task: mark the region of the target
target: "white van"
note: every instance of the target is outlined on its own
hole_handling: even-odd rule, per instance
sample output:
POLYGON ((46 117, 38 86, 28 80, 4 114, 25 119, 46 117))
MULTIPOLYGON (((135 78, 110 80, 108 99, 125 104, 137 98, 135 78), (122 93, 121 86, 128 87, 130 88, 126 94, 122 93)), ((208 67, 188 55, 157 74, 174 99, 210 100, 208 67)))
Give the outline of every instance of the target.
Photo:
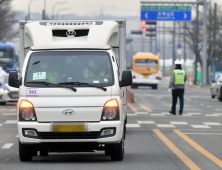
POLYGON ((112 160, 122 160, 124 153, 124 144, 126 125, 127 120, 126 113, 126 86, 132 85, 132 78, 131 71, 124 71, 126 68, 126 43, 125 32, 126 20, 95 21, 81 21, 71 20, 67 21, 20 21, 20 49, 21 77, 18 81, 18 76, 16 72, 10 72, 9 77, 9 86, 19 88, 19 97, 17 113, 18 117, 19 147, 20 161, 29 161, 40 151, 40 156, 47 156, 49 152, 91 152, 97 150, 104 150, 106 155, 110 155, 112 160))

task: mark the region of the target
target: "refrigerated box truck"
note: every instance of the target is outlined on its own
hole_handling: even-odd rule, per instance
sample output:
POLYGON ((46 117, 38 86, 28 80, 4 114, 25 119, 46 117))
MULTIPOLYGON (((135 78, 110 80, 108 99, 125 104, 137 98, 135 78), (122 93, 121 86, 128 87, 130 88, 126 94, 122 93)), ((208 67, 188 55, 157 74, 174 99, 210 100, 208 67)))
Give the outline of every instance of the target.
POLYGON ((9 77, 9 86, 19 88, 19 97, 17 113, 19 140, 19 155, 21 161, 31 161, 33 157, 39 152, 41 156, 47 156, 49 152, 82 152, 105 151, 105 155, 110 155, 112 160, 122 160, 124 153, 124 143, 127 119, 126 86, 132 85, 132 78, 131 71, 126 71, 126 19, 118 19, 114 20, 93 20, 33 21, 20 21, 20 64, 21 69, 20 78, 18 79, 17 72, 10 72, 9 77))

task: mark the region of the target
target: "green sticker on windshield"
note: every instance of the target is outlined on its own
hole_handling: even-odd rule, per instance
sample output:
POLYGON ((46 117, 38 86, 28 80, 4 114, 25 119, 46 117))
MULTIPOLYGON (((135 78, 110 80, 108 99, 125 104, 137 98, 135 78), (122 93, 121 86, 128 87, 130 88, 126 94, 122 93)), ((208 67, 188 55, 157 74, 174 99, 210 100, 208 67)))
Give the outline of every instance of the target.
POLYGON ((99 80, 94 80, 93 83, 99 83, 99 80))

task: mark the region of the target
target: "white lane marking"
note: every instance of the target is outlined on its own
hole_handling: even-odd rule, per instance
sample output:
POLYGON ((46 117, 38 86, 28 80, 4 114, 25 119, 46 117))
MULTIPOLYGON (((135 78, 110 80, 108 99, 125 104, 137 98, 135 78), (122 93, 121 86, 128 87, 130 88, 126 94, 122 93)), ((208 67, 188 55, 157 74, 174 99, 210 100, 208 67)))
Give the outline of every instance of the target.
POLYGON ((188 114, 182 114, 182 116, 192 116, 194 115, 188 114))
POLYGON ((155 122, 153 121, 136 121, 140 124, 155 124, 155 122))
POLYGON ((189 101, 193 101, 187 97, 183 97, 189 101))
POLYGON ((150 116, 164 116, 164 114, 150 114, 150 116))
POLYGON ((219 115, 215 114, 205 114, 205 116, 214 117, 219 117, 219 115))
POLYGON ((147 112, 135 112, 135 114, 150 114, 147 112))
POLYGON ((171 115, 170 114, 169 112, 161 112, 161 114, 167 115, 171 115))
POLYGON ((200 105, 204 106, 202 105, 205 105, 201 103, 200 105))
POLYGON ((19 137, 19 135, 15 136, 18 137, 19 137))
POLYGON ((175 126, 171 124, 155 124, 159 127, 164 127, 175 128, 175 126))
POLYGON ((203 124, 208 125, 222 125, 221 123, 215 122, 203 122, 203 124))
POLYGON ((188 125, 188 123, 186 122, 180 122, 174 121, 170 121, 171 124, 176 125, 188 125))
POLYGON ((195 115, 203 115, 200 113, 188 113, 186 114, 195 115))
POLYGON ((7 110, 10 111, 16 111, 16 109, 9 109, 11 110, 7 110))
POLYGON ((127 114, 127 116, 137 116, 137 114, 127 114))
POLYGON ((222 109, 215 109, 216 111, 220 111, 222 109))
POLYGON ((17 124, 17 120, 8 120, 3 124, 17 124))
POLYGON ((194 134, 197 135, 195 134, 204 135, 222 135, 222 133, 183 133, 186 134, 194 134))
POLYGON ((212 107, 208 105, 207 107, 210 108, 212 107))
POLYGON ((133 128, 138 127, 139 129, 140 125, 138 124, 126 124, 126 127, 129 128, 133 128))
POLYGON ((15 143, 7 143, 1 148, 4 149, 8 149, 15 143))
POLYGON ((16 115, 18 114, 14 113, 4 113, 3 115, 5 116, 16 115))
POLYGON ((2 125, 3 124, 0 124, 0 128, 2 125))
POLYGON ((207 125, 190 125, 194 128, 212 128, 207 125))

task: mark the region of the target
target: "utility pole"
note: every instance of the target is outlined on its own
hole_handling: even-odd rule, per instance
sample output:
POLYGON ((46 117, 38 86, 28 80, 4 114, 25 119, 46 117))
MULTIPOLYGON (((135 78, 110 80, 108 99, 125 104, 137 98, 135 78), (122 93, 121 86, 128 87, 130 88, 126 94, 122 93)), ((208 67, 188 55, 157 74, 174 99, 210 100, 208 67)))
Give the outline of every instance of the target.
POLYGON ((155 54, 157 55, 158 54, 157 49, 157 34, 158 22, 156 22, 156 30, 155 43, 155 54))
POLYGON ((202 66, 203 64, 203 68, 202 71, 203 69, 202 80, 202 84, 203 86, 207 85, 207 0, 204 0, 204 6, 203 21, 203 35, 204 33, 203 38, 203 58, 202 62, 203 60, 202 66))
POLYGON ((199 26, 199 4, 197 4, 196 13, 197 17, 196 26, 196 45, 195 49, 196 49, 195 59, 194 74, 194 84, 197 84, 197 64, 198 60, 197 62, 198 56, 198 40, 199 42, 198 36, 199 38, 198 34, 199 28, 198 30, 199 26))
POLYGON ((165 21, 163 27, 164 28, 163 39, 163 77, 165 77, 165 21))
MULTIPOLYGON (((217 3, 215 3, 214 6, 214 26, 215 24, 214 33, 214 47, 215 47, 216 41, 216 37, 217 23, 217 3)), ((215 70, 216 72, 215 67, 215 52, 214 55, 212 59, 213 68, 212 72, 213 70, 213 81, 215 77, 215 70)), ((213 49, 215 50, 215 48, 213 49)))
POLYGON ((172 46, 173 54, 173 58, 172 62, 174 62, 172 64, 173 66, 176 59, 175 48, 175 40, 176 28, 176 24, 177 23, 173 22, 173 35, 172 33, 173 37, 173 42, 172 46))
MULTIPOLYGON (((153 40, 152 36, 150 38, 150 52, 153 53, 152 47, 153 48, 152 40, 153 40)), ((150 33, 152 34, 152 32, 150 33)))
POLYGON ((184 25, 184 69, 186 72, 186 58, 187 60, 186 51, 186 22, 184 25))

